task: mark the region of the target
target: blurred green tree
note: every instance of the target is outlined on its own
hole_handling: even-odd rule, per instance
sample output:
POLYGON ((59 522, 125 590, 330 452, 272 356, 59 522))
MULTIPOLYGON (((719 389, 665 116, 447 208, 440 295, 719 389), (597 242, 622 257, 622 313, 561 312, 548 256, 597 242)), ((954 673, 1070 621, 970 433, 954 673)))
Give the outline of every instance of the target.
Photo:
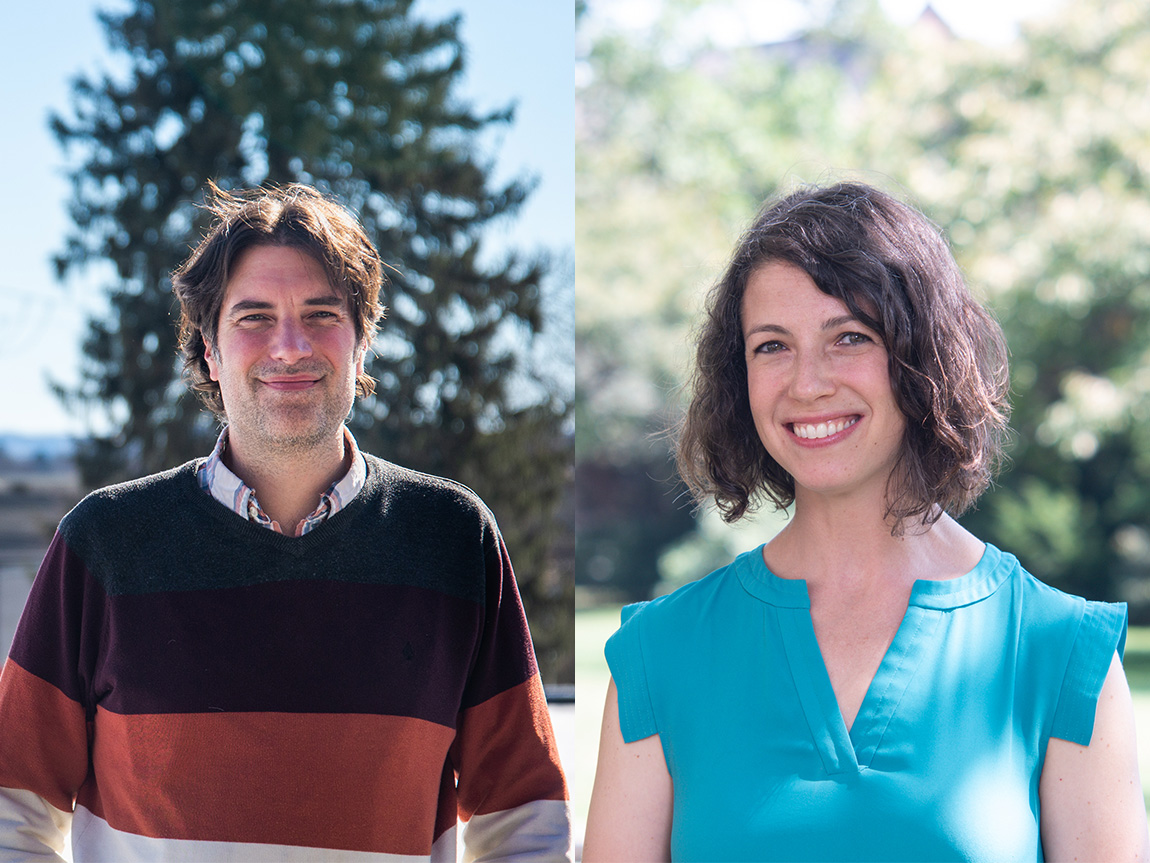
MULTIPOLYGON (((548 256, 512 254, 492 265, 481 255, 485 227, 514 216, 533 186, 523 178, 495 187, 483 145, 485 131, 513 121, 512 108, 479 115, 453 93, 465 66, 459 16, 435 23, 412 15, 412 0, 216 0, 206 3, 133 0, 126 11, 100 15, 113 51, 126 62, 126 74, 74 81, 70 116, 55 115, 52 129, 78 165, 72 175, 72 233, 57 262, 61 274, 99 258, 114 264, 108 314, 90 320, 80 385, 60 395, 77 410, 101 416, 105 432, 82 444, 79 462, 88 485, 151 472, 208 452, 214 436, 213 420, 183 388, 177 369, 169 272, 186 256, 204 224, 196 206, 208 178, 230 189, 265 183, 307 182, 334 193, 357 212, 390 268, 385 300, 390 308, 368 368, 379 383, 376 396, 358 403, 350 423, 362 447, 416 468, 468 480, 501 517, 531 619, 560 621, 570 617, 569 528, 555 517, 570 472, 569 389, 555 373, 531 361, 531 346, 545 335, 543 282, 553 268, 548 256)), ((546 680, 571 679, 573 638, 570 621, 535 637, 546 680)))
POLYGON ((1150 101, 1150 9, 1135 0, 1080 0, 1060 6, 1053 16, 1024 27, 1020 39, 1002 48, 948 40, 921 42, 891 54, 870 95, 866 148, 875 167, 899 178, 949 234, 974 289, 982 291, 1000 316, 1012 351, 1014 441, 1006 474, 966 523, 981 536, 1018 554, 1041 578, 1089 597, 1132 600, 1132 616, 1150 620, 1150 433, 1150 101))

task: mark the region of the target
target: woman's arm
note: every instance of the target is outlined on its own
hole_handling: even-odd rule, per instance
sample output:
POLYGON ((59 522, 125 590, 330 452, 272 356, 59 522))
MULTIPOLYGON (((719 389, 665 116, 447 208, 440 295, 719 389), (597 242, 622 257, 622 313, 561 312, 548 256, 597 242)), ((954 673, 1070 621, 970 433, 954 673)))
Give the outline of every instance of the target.
POLYGON ((1115 654, 1099 697, 1093 733, 1089 747, 1054 738, 1049 740, 1039 788, 1041 811, 1041 832, 1045 859, 1049 861, 1077 860, 1144 861, 1150 859, 1150 841, 1137 759, 1133 705, 1121 664, 1115 654))
POLYGON ((586 863, 598 861, 669 861, 673 797, 672 781, 668 772, 659 736, 655 735, 630 743, 624 743, 620 730, 617 693, 613 679, 608 689, 601 732, 598 762, 590 805, 582 860, 586 863))

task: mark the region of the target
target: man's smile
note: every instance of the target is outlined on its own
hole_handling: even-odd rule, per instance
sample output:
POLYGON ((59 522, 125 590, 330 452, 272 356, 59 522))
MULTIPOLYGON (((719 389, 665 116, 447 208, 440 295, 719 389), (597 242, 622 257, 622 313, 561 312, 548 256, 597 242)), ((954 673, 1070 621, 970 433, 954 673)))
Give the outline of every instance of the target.
POLYGON ((261 383, 270 388, 280 391, 298 391, 305 390, 319 383, 320 378, 310 376, 305 377, 284 377, 264 379, 260 379, 261 383))

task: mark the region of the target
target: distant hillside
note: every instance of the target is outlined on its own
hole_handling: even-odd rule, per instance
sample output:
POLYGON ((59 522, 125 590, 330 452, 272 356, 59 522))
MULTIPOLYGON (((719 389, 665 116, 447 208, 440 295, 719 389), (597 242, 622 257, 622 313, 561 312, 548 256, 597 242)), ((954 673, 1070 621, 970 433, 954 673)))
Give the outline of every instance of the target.
POLYGON ((64 435, 34 435, 0 432, 0 460, 19 463, 40 462, 52 462, 71 457, 75 453, 76 444, 74 438, 64 435))
POLYGON ((12 567, 33 572, 46 550, 57 522, 81 497, 79 477, 71 456, 75 448, 73 441, 65 436, 35 436, 15 434, 0 434, 0 572, 12 567))

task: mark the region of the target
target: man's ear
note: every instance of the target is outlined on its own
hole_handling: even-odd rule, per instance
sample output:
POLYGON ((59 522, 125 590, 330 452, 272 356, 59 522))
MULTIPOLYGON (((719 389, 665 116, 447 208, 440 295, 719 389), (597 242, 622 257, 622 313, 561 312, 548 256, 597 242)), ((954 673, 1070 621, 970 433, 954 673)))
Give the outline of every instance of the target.
POLYGON ((358 346, 355 353, 356 361, 356 377, 365 373, 365 358, 368 347, 368 343, 367 339, 363 339, 358 346))
POLYGON ((219 374, 217 353, 210 343, 204 340, 205 348, 204 357, 209 369, 209 373, 211 380, 219 382, 219 374))

